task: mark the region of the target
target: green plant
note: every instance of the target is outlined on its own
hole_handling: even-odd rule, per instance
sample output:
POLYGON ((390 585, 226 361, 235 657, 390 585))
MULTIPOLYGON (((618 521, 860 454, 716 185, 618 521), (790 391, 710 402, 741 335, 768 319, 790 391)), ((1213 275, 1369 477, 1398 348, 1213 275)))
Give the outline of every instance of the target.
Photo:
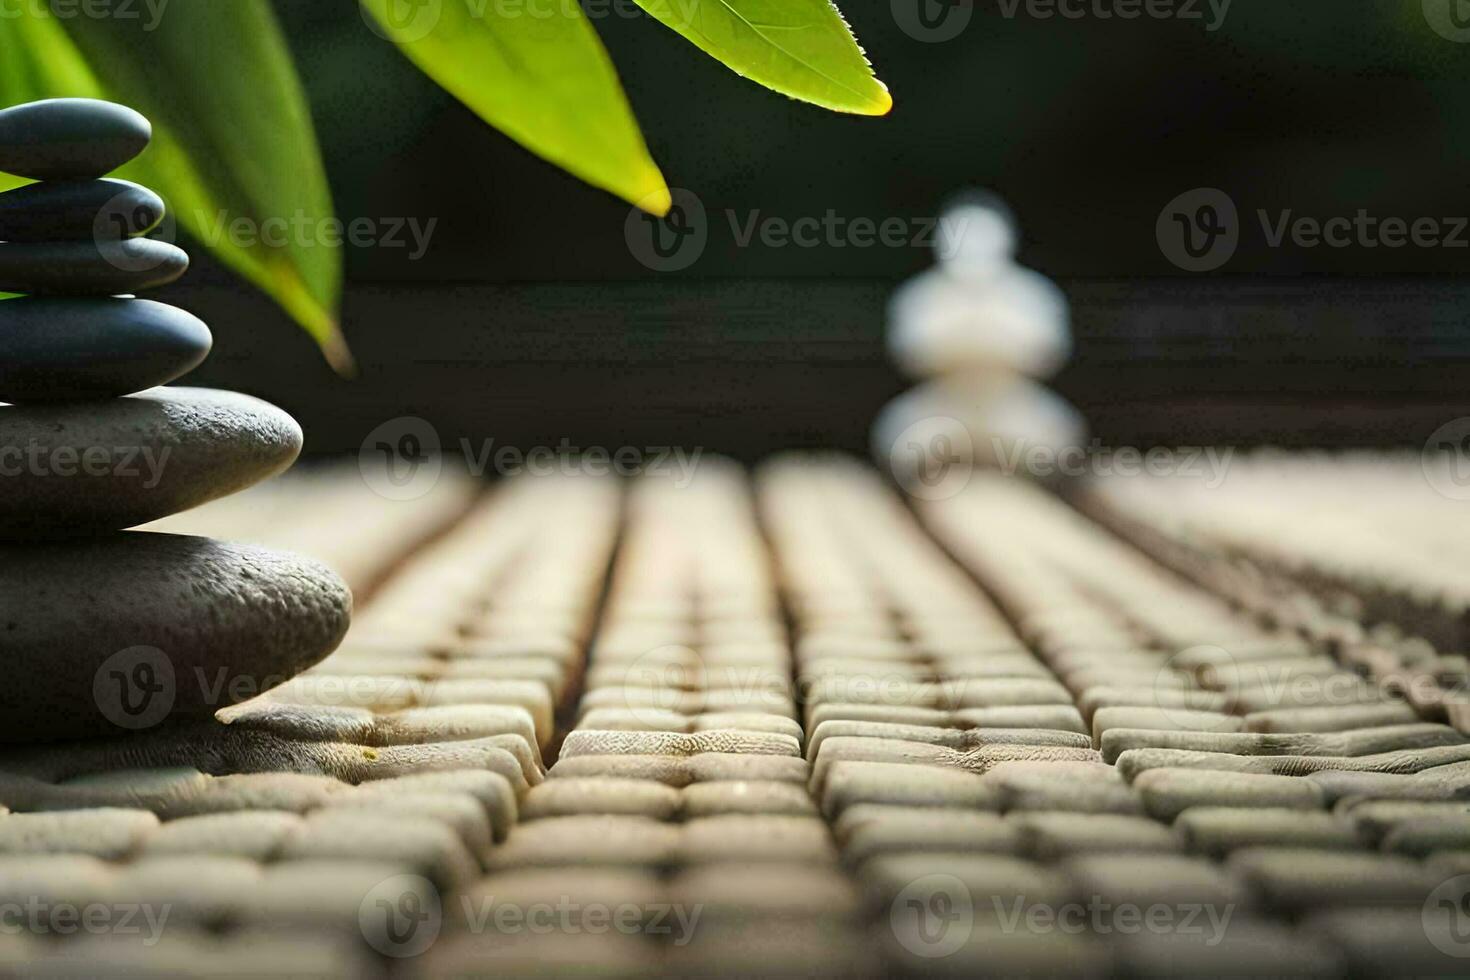
MULTIPOLYGON (((239 240, 219 233, 220 215, 261 224, 271 218, 331 219, 334 210, 309 111, 270 0, 174 0, 156 7, 133 0, 89 0, 89 14, 62 19, 43 2, 20 5, 0 17, 0 106, 58 96, 93 96, 130 104, 154 120, 155 144, 120 174, 163 192, 180 226, 238 274, 269 294, 315 339, 330 362, 344 370, 351 361, 336 318, 342 288, 341 249, 239 240), (145 29, 139 18, 143 7, 157 14, 145 29)), ((577 0, 360 0, 364 20, 435 81, 493 126, 528 149, 582 179, 657 215, 670 208, 669 190, 644 141, 610 59, 577 0)), ((878 115, 892 103, 831 0, 635 0, 647 13, 735 71, 771 89, 837 111, 878 115)), ((0 189, 23 183, 0 174, 0 189)))

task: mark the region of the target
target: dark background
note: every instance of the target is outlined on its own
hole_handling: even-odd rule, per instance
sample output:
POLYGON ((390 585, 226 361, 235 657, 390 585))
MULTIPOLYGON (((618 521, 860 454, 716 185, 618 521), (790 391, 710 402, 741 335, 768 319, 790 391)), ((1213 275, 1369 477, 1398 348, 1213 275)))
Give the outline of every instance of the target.
MULTIPOLYGON (((1021 220, 1024 262, 1057 277, 1073 298, 1078 354, 1056 382, 1109 442, 1418 443, 1446 419, 1470 413, 1468 248, 1270 248, 1254 214, 1447 218, 1470 213, 1470 47, 1434 33, 1418 0, 1235 0, 1218 31, 1206 0, 1193 4, 1202 19, 1034 18, 1024 2, 1010 18, 998 0, 960 8, 970 21, 954 39, 930 44, 906 34, 890 0, 847 0, 841 7, 896 100, 883 119, 845 117, 792 101, 743 80, 626 3, 595 20, 668 183, 697 192, 709 215, 709 246, 688 270, 658 274, 640 265, 623 238, 627 206, 540 161, 476 119, 364 26, 352 2, 276 0, 310 97, 340 217, 438 219, 428 254, 410 262, 405 249, 348 249, 344 329, 361 366, 357 379, 335 378, 306 339, 266 299, 250 296, 193 248, 198 270, 170 296, 211 321, 218 344, 198 380, 258 392, 298 414, 316 452, 354 450, 370 428, 401 414, 429 417, 447 444, 463 437, 520 445, 697 445, 750 457, 787 446, 865 447, 867 425, 885 400, 906 387, 883 355, 884 303, 894 284, 932 264, 925 247, 740 247, 726 216, 931 218, 957 189, 986 186, 1002 194, 1021 220), (1192 276, 1170 266, 1154 238, 1159 210, 1179 193, 1204 185, 1227 191, 1244 218, 1240 250, 1220 271, 1192 276)), ((1088 10, 1113 11, 1111 0, 1087 0, 1088 10)))

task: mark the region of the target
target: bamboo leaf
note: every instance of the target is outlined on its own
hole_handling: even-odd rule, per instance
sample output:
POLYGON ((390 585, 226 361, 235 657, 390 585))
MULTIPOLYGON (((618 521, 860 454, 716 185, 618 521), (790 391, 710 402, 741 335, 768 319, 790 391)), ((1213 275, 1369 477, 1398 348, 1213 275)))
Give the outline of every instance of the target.
POLYGON ((893 105, 887 88, 879 81, 839 11, 830 0, 636 0, 645 11, 741 75, 788 96, 834 110, 867 115, 884 115, 893 105))
MULTIPOLYGON (((101 89, 80 56, 55 20, 22 16, 17 18, 0 19, 0 49, 7 53, 0 60, 0 106, 25 103, 59 95, 99 97, 101 89)), ((0 192, 28 184, 32 181, 0 172, 0 192)), ((0 292, 0 300, 16 298, 14 294, 0 292)))
POLYGON ((608 54, 576 2, 532 10, 529 6, 502 11, 462 0, 431 0, 426 4, 403 4, 401 0, 360 0, 375 30, 393 41, 423 71, 495 128, 535 153, 585 181, 662 216, 671 203, 665 180, 649 153, 608 54))
POLYGON ((126 17, 76 17, 63 24, 40 7, 0 20, 0 47, 6 52, 0 72, 0 100, 7 104, 60 96, 108 98, 138 108, 154 122, 155 138, 149 149, 118 175, 156 188, 166 199, 178 224, 238 274, 269 294, 315 339, 337 370, 350 370, 351 360, 335 318, 341 295, 341 250, 306 236, 275 244, 258 235, 238 239, 224 232, 230 222, 244 218, 259 230, 269 218, 318 222, 332 218, 332 202, 302 90, 268 0, 231 0, 227 3, 184 3, 167 5, 149 31, 126 17))

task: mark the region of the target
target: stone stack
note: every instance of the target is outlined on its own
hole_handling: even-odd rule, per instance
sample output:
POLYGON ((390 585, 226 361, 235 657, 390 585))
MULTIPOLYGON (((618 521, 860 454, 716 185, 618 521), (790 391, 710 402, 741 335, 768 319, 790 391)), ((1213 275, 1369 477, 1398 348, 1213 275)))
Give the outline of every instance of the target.
POLYGON ((57 99, 0 110, 0 171, 38 181, 0 195, 0 292, 27 294, 0 302, 0 669, 0 742, 54 739, 148 728, 174 717, 207 715, 280 683, 331 653, 348 627, 352 597, 340 579, 324 566, 292 555, 194 537, 123 530, 247 488, 287 469, 301 450, 302 432, 291 416, 260 400, 221 390, 159 387, 201 364, 213 342, 207 325, 182 310, 131 295, 176 280, 189 266, 186 254, 167 242, 143 237, 164 219, 164 203, 151 189, 103 176, 141 153, 152 138, 149 121, 129 108, 91 99, 57 99))
POLYGON ((1086 423, 1071 405, 1036 381, 1050 377, 1066 362, 1071 350, 1068 305, 1060 289, 1045 276, 1015 263, 1016 231, 1008 210, 992 196, 974 196, 948 210, 941 221, 939 264, 899 287, 889 309, 889 352, 906 374, 925 382, 886 405, 874 426, 874 450, 906 488, 930 495, 954 484, 947 475, 976 465, 1041 476, 1067 448, 1081 446, 1086 423))

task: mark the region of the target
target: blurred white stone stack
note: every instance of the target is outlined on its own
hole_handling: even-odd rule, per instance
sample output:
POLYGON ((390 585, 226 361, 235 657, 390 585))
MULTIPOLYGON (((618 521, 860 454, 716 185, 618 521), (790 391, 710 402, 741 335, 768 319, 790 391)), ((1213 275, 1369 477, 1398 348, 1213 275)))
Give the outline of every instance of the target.
POLYGON ((1064 294, 1050 279, 1015 263, 1016 231, 1008 210, 994 197, 976 195, 951 206, 941 221, 937 265, 901 286, 890 301, 889 349, 901 369, 924 382, 889 403, 878 416, 873 432, 874 450, 904 486, 921 493, 952 484, 949 475, 978 464, 1027 475, 1049 475, 1064 449, 1081 446, 1086 432, 1084 420, 1070 404, 1037 382, 1053 375, 1066 361, 1071 351, 1068 308, 1064 294))

